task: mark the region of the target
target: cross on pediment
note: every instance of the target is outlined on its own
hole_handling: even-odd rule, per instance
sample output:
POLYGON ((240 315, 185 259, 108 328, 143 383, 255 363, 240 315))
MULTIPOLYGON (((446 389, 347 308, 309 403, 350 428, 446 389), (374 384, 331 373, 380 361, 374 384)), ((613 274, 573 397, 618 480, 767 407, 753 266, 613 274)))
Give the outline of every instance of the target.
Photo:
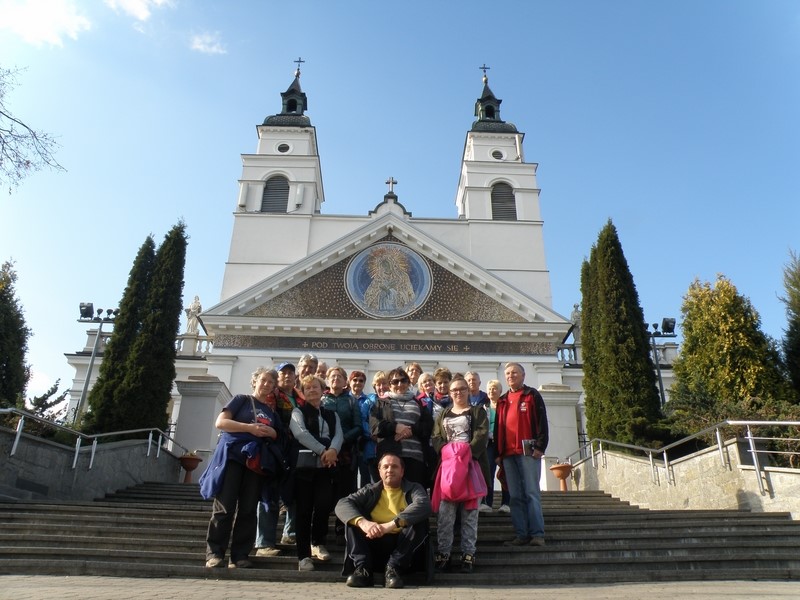
POLYGON ((385 183, 389 186, 389 193, 394 193, 393 188, 398 182, 392 177, 388 178, 385 183))

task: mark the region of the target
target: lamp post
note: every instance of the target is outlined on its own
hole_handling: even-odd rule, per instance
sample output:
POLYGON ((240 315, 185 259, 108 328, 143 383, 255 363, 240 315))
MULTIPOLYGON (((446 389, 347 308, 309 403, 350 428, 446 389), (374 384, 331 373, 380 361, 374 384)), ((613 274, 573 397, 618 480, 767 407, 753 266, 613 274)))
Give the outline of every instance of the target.
POLYGON ((649 332, 649 325, 645 322, 645 327, 652 344, 654 360, 656 368, 660 394, 661 408, 665 407, 666 399, 661 370, 658 347, 656 343, 657 338, 673 338, 677 336, 675 332, 675 326, 676 322, 675 318, 662 318, 661 331, 659 331, 659 323, 652 323, 653 331, 649 332))
POLYGON ((77 423, 82 413, 86 401, 91 374, 102 336, 102 328, 105 323, 113 323, 115 318, 119 313, 119 309, 106 309, 98 308, 95 316, 95 311, 93 303, 80 303, 79 309, 80 313, 79 323, 98 323, 98 329, 94 343, 81 395, 74 414, 73 423, 77 423))

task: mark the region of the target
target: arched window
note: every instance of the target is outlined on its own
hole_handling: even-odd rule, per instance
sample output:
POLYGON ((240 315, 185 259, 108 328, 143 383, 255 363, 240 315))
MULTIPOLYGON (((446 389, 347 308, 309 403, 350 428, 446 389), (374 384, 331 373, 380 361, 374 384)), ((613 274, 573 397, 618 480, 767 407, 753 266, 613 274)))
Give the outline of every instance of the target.
POLYGON ((264 189, 261 206, 261 212, 272 213, 287 213, 289 190, 289 183, 285 176, 276 176, 267 180, 264 189))
POLYGON ((517 219, 515 195, 512 187, 505 183, 497 183, 492 187, 491 196, 492 220, 501 220, 516 221, 517 219))
POLYGON ((287 112, 290 113, 296 113, 297 111, 298 104, 296 99, 290 99, 287 104, 287 112))
POLYGON ((493 106, 487 106, 485 109, 485 117, 488 119, 495 119, 495 110, 493 106))

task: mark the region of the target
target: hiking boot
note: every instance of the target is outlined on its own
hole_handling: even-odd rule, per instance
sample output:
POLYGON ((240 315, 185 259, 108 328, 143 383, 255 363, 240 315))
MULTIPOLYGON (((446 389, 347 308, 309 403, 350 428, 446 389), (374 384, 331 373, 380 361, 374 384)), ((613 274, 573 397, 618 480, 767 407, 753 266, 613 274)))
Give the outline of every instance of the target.
POLYGON ((229 568, 238 568, 245 569, 252 568, 253 564, 249 559, 240 559, 235 561, 231 561, 228 565, 229 568))
POLYGON ((530 544, 531 538, 514 537, 514 539, 503 542, 503 546, 525 546, 530 544))
POLYGON ((311 558, 305 558, 300 560, 298 564, 298 571, 314 571, 315 567, 311 558))
POLYGON ((468 554, 462 554, 461 563, 461 573, 472 573, 474 569, 475 559, 474 555, 468 554))
POLYGON ((437 553, 435 556, 434 562, 435 572, 446 572, 449 566, 449 555, 441 553, 437 553))
POLYGON ((222 557, 214 556, 206 560, 205 566, 208 568, 219 568, 224 566, 224 560, 222 557))
POLYGON ((312 556, 324 562, 330 560, 331 556, 330 554, 324 545, 311 545, 311 552, 312 556))
POLYGON ((394 567, 388 564, 385 571, 385 587, 393 589, 400 589, 404 587, 404 583, 402 579, 399 575, 394 567))
POLYGON ((531 538, 530 542, 529 542, 531 546, 543 546, 545 545, 545 541, 544 537, 540 537, 539 536, 531 538))
POLYGON ((373 587, 374 583, 372 574, 363 567, 359 567, 347 578, 346 585, 349 587, 360 588, 369 587, 373 587))
POLYGON ((281 544, 284 545, 296 545, 296 540, 295 536, 291 536, 283 535, 281 539, 281 544))

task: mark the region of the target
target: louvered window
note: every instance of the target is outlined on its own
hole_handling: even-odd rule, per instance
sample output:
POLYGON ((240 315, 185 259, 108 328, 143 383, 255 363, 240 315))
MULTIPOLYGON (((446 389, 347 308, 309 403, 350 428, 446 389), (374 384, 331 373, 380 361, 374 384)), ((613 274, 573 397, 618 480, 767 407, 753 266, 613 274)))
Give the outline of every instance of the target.
POLYGON ((271 177, 266 183, 262 197, 261 212, 274 213, 283 213, 287 212, 289 192, 289 184, 287 179, 282 176, 271 177))
POLYGON ((497 183, 492 188, 491 194, 492 220, 503 220, 516 221, 517 219, 515 197, 512 187, 505 183, 497 183))

